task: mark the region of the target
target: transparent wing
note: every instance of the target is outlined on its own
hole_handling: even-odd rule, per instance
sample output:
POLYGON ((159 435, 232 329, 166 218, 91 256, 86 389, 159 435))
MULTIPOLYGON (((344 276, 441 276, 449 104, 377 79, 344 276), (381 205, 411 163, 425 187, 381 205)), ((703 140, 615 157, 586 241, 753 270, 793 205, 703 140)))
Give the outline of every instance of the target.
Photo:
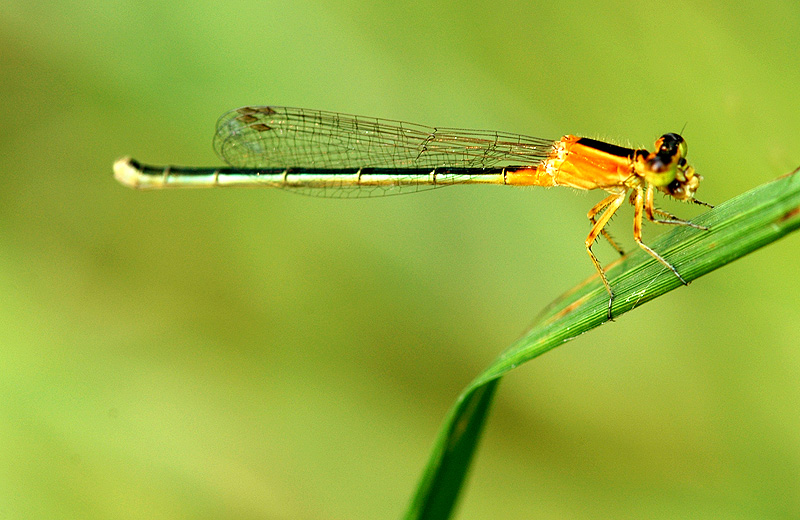
POLYGON ((503 166, 535 166, 548 156, 554 141, 503 132, 429 127, 411 123, 307 109, 270 106, 251 106, 233 110, 223 115, 217 123, 214 146, 220 158, 234 167, 249 168, 360 168, 366 167, 405 168, 429 168, 444 167, 487 168, 503 166))

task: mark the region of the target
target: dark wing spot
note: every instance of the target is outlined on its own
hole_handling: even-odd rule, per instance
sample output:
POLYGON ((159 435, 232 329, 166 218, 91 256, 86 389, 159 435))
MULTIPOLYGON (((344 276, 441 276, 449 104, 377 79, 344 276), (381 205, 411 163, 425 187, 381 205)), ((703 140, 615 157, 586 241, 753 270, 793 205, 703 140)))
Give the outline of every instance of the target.
POLYGON ((266 115, 272 115, 277 113, 272 107, 266 106, 258 106, 256 107, 250 106, 246 107, 242 107, 235 110, 239 113, 245 115, 259 114, 266 115))

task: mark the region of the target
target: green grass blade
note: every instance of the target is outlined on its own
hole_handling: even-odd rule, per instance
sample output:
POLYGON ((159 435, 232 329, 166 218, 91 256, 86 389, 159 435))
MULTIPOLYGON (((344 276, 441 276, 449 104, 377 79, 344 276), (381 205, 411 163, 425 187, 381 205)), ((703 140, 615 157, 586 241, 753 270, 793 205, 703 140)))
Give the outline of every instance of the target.
MULTIPOLYGON (((560 297, 543 311, 533 328, 504 352, 484 371, 467 386, 447 415, 405 519, 446 519, 452 512, 467 472, 500 377, 517 366, 550 350, 607 321, 607 295, 598 276, 594 276, 560 297)), ((679 227, 665 233, 649 244, 675 267, 687 281, 691 281, 776 240, 800 227, 800 173, 794 172, 733 198, 699 217, 693 222, 709 227, 708 231, 679 227)), ((681 285, 680 281, 666 268, 640 249, 610 267, 608 275, 616 294, 612 315, 618 316, 681 285)), ((666 317, 682 315, 681 309, 667 309, 666 317)))

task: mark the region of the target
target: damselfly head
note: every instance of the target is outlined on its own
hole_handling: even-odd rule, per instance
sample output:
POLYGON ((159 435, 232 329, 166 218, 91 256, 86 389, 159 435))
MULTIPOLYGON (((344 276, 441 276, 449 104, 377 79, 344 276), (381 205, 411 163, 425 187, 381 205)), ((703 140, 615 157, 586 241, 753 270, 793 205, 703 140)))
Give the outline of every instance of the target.
POLYGON ((643 170, 645 180, 649 183, 654 185, 663 192, 679 200, 692 200, 702 177, 696 174, 694 168, 687 163, 686 156, 688 152, 688 145, 682 136, 676 133, 668 133, 660 137, 655 143, 656 151, 648 155, 644 161, 643 170))

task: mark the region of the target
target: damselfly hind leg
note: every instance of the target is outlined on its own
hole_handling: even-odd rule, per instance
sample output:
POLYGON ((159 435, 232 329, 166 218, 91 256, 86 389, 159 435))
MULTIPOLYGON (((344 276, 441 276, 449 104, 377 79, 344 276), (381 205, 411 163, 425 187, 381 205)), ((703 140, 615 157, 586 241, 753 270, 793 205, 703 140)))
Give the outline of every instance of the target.
POLYGON ((599 261, 590 248, 601 234, 607 238, 617 250, 621 252, 621 250, 604 232, 604 228, 613 215, 625 201, 626 193, 624 189, 616 193, 613 193, 604 199, 590 210, 588 216, 593 225, 585 241, 586 249, 609 295, 607 314, 608 319, 612 321, 612 307, 614 295, 606 275, 599 261), (600 211, 603 211, 599 218, 595 218, 600 211))
MULTIPOLYGON (((609 206, 618 196, 615 194, 604 199, 589 210, 587 216, 593 227, 597 224, 596 216, 605 208, 609 206)), ((610 235, 604 227, 599 231, 602 235, 621 256, 625 254, 624 250, 622 249, 610 235)))

